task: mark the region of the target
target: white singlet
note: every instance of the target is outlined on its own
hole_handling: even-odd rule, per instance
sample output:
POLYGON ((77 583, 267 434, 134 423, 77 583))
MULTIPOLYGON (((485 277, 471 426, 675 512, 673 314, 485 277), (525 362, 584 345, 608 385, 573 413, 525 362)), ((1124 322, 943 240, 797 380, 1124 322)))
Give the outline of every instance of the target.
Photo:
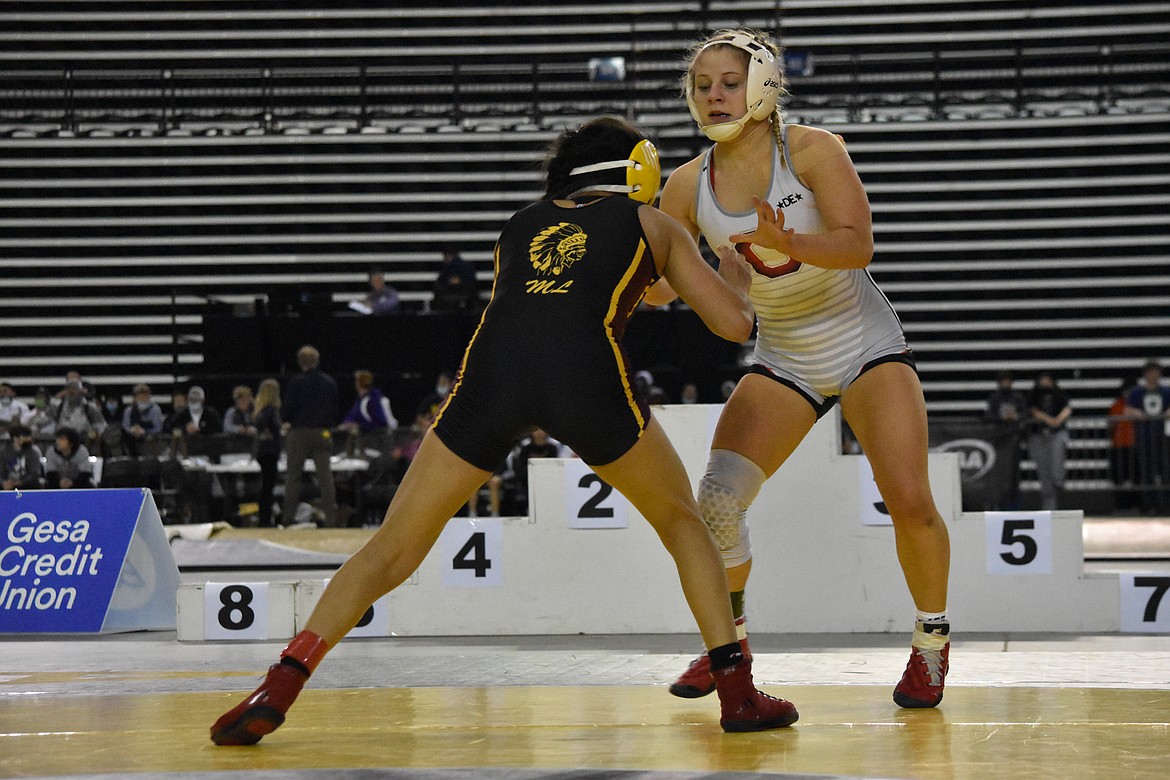
MULTIPOLYGON (((897 315, 866 269, 827 269, 801 263, 778 252, 752 244, 740 244, 736 247, 754 267, 750 295, 759 324, 753 360, 778 378, 796 386, 816 407, 841 393, 875 359, 910 353, 897 315)), ((779 149, 774 150, 768 202, 784 211, 785 227, 800 233, 824 233, 824 225, 813 194, 791 172, 787 126, 782 127, 783 161, 779 149)), ((705 154, 699 175, 696 212, 697 224, 711 246, 727 245, 730 234, 753 231, 758 223, 755 209, 735 213, 726 211, 715 199, 712 185, 711 148, 705 154)))

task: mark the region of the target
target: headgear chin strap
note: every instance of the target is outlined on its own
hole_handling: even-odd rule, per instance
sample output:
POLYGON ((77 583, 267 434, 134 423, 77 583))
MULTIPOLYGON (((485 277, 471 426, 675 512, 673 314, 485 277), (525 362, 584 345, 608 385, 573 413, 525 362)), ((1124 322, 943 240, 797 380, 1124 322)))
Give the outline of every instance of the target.
POLYGON ((643 139, 634 148, 627 159, 602 162, 577 167, 569 171, 569 176, 579 175, 617 168, 627 168, 625 185, 608 184, 591 185, 572 194, 584 191, 597 191, 623 193, 633 199, 650 205, 657 196, 661 180, 661 170, 658 153, 655 146, 647 139, 643 139))
POLYGON ((694 83, 691 77, 686 96, 689 109, 695 121, 700 123, 700 128, 709 139, 716 142, 729 141, 737 137, 749 119, 764 120, 773 114, 778 103, 782 82, 780 61, 765 45, 749 36, 737 33, 711 41, 700 49, 695 59, 710 47, 718 45, 730 45, 746 52, 750 56, 746 81, 746 96, 747 110, 743 117, 731 122, 702 125, 702 115, 694 99, 694 83))

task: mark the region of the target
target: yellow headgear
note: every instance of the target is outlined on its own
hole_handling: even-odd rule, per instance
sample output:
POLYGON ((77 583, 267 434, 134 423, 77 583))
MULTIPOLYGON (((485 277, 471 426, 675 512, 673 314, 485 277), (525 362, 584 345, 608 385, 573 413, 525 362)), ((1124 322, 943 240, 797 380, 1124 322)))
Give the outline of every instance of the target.
POLYGON ((661 180, 661 169, 658 153, 655 146, 647 139, 643 139, 634 148, 627 159, 602 162, 577 167, 569 171, 569 176, 578 175, 623 167, 627 168, 626 185, 591 185, 577 192, 586 190, 624 193, 633 199, 651 205, 657 196, 661 180))

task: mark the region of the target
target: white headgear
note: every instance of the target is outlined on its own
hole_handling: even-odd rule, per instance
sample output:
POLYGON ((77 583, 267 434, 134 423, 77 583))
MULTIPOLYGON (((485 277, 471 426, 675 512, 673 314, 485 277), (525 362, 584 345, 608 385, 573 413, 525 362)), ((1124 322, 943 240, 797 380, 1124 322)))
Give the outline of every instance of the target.
POLYGON ((630 198, 651 205, 657 196, 661 179, 661 170, 658 153, 655 146, 647 139, 643 139, 635 147, 627 159, 601 162, 574 168, 569 171, 569 176, 578 175, 616 168, 627 168, 625 185, 609 185, 601 184, 587 186, 585 190, 626 193, 630 198))
POLYGON ((777 57, 763 44, 748 35, 736 33, 710 41, 696 53, 695 59, 710 47, 718 45, 731 45, 744 51, 750 55, 746 83, 747 110, 744 116, 732 122, 702 125, 702 114, 695 102, 693 78, 688 77, 689 82, 686 95, 688 106, 693 117, 707 137, 716 142, 732 140, 737 137, 749 119, 763 120, 772 115, 777 105, 782 85, 781 64, 777 57))

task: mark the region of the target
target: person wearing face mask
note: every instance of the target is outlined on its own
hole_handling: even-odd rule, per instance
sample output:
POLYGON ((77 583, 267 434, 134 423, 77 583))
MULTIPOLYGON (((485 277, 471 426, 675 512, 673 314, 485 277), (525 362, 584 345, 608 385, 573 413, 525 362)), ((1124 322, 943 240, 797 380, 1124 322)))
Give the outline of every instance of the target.
MULTIPOLYGON (((186 406, 175 413, 168 423, 182 451, 189 454, 206 453, 205 442, 199 442, 200 438, 221 433, 223 428, 222 418, 217 410, 204 404, 205 390, 197 385, 189 388, 185 396, 186 406)), ((190 522, 205 523, 218 518, 212 516, 212 479, 206 471, 191 470, 184 472, 180 495, 183 512, 190 522)))
POLYGON ((0 484, 3 490, 23 490, 38 489, 44 487, 44 473, 41 450, 33 443, 32 431, 28 427, 21 424, 14 424, 8 429, 11 436, 11 446, 0 458, 0 484))
POLYGON ((22 423, 25 418, 32 414, 27 404, 15 397, 15 391, 12 386, 5 382, 0 382, 0 437, 7 436, 9 427, 22 423))
POLYGON ((139 384, 134 387, 132 402, 124 407, 121 423, 128 449, 131 455, 137 456, 142 454, 147 438, 162 432, 164 419, 161 408, 152 398, 151 388, 146 384, 139 384))
POLYGON ((454 375, 448 371, 441 371, 437 377, 434 389, 423 398, 417 410, 416 417, 433 419, 445 401, 452 385, 454 375))
POLYGON ((223 432, 223 421, 219 412, 213 407, 205 404, 205 390, 199 386, 192 386, 188 391, 186 397, 187 405, 185 409, 176 415, 172 422, 175 427, 187 435, 213 435, 223 432))
POLYGON ((54 421, 50 414, 51 405, 49 392, 43 387, 39 387, 34 395, 31 413, 24 418, 22 422, 31 429, 34 441, 43 451, 51 444, 56 426, 54 421))
POLYGON ((85 387, 81 380, 72 380, 66 386, 63 396, 56 400, 50 413, 57 429, 70 428, 78 434, 83 442, 96 442, 107 426, 107 422, 99 405, 87 396, 85 387))

